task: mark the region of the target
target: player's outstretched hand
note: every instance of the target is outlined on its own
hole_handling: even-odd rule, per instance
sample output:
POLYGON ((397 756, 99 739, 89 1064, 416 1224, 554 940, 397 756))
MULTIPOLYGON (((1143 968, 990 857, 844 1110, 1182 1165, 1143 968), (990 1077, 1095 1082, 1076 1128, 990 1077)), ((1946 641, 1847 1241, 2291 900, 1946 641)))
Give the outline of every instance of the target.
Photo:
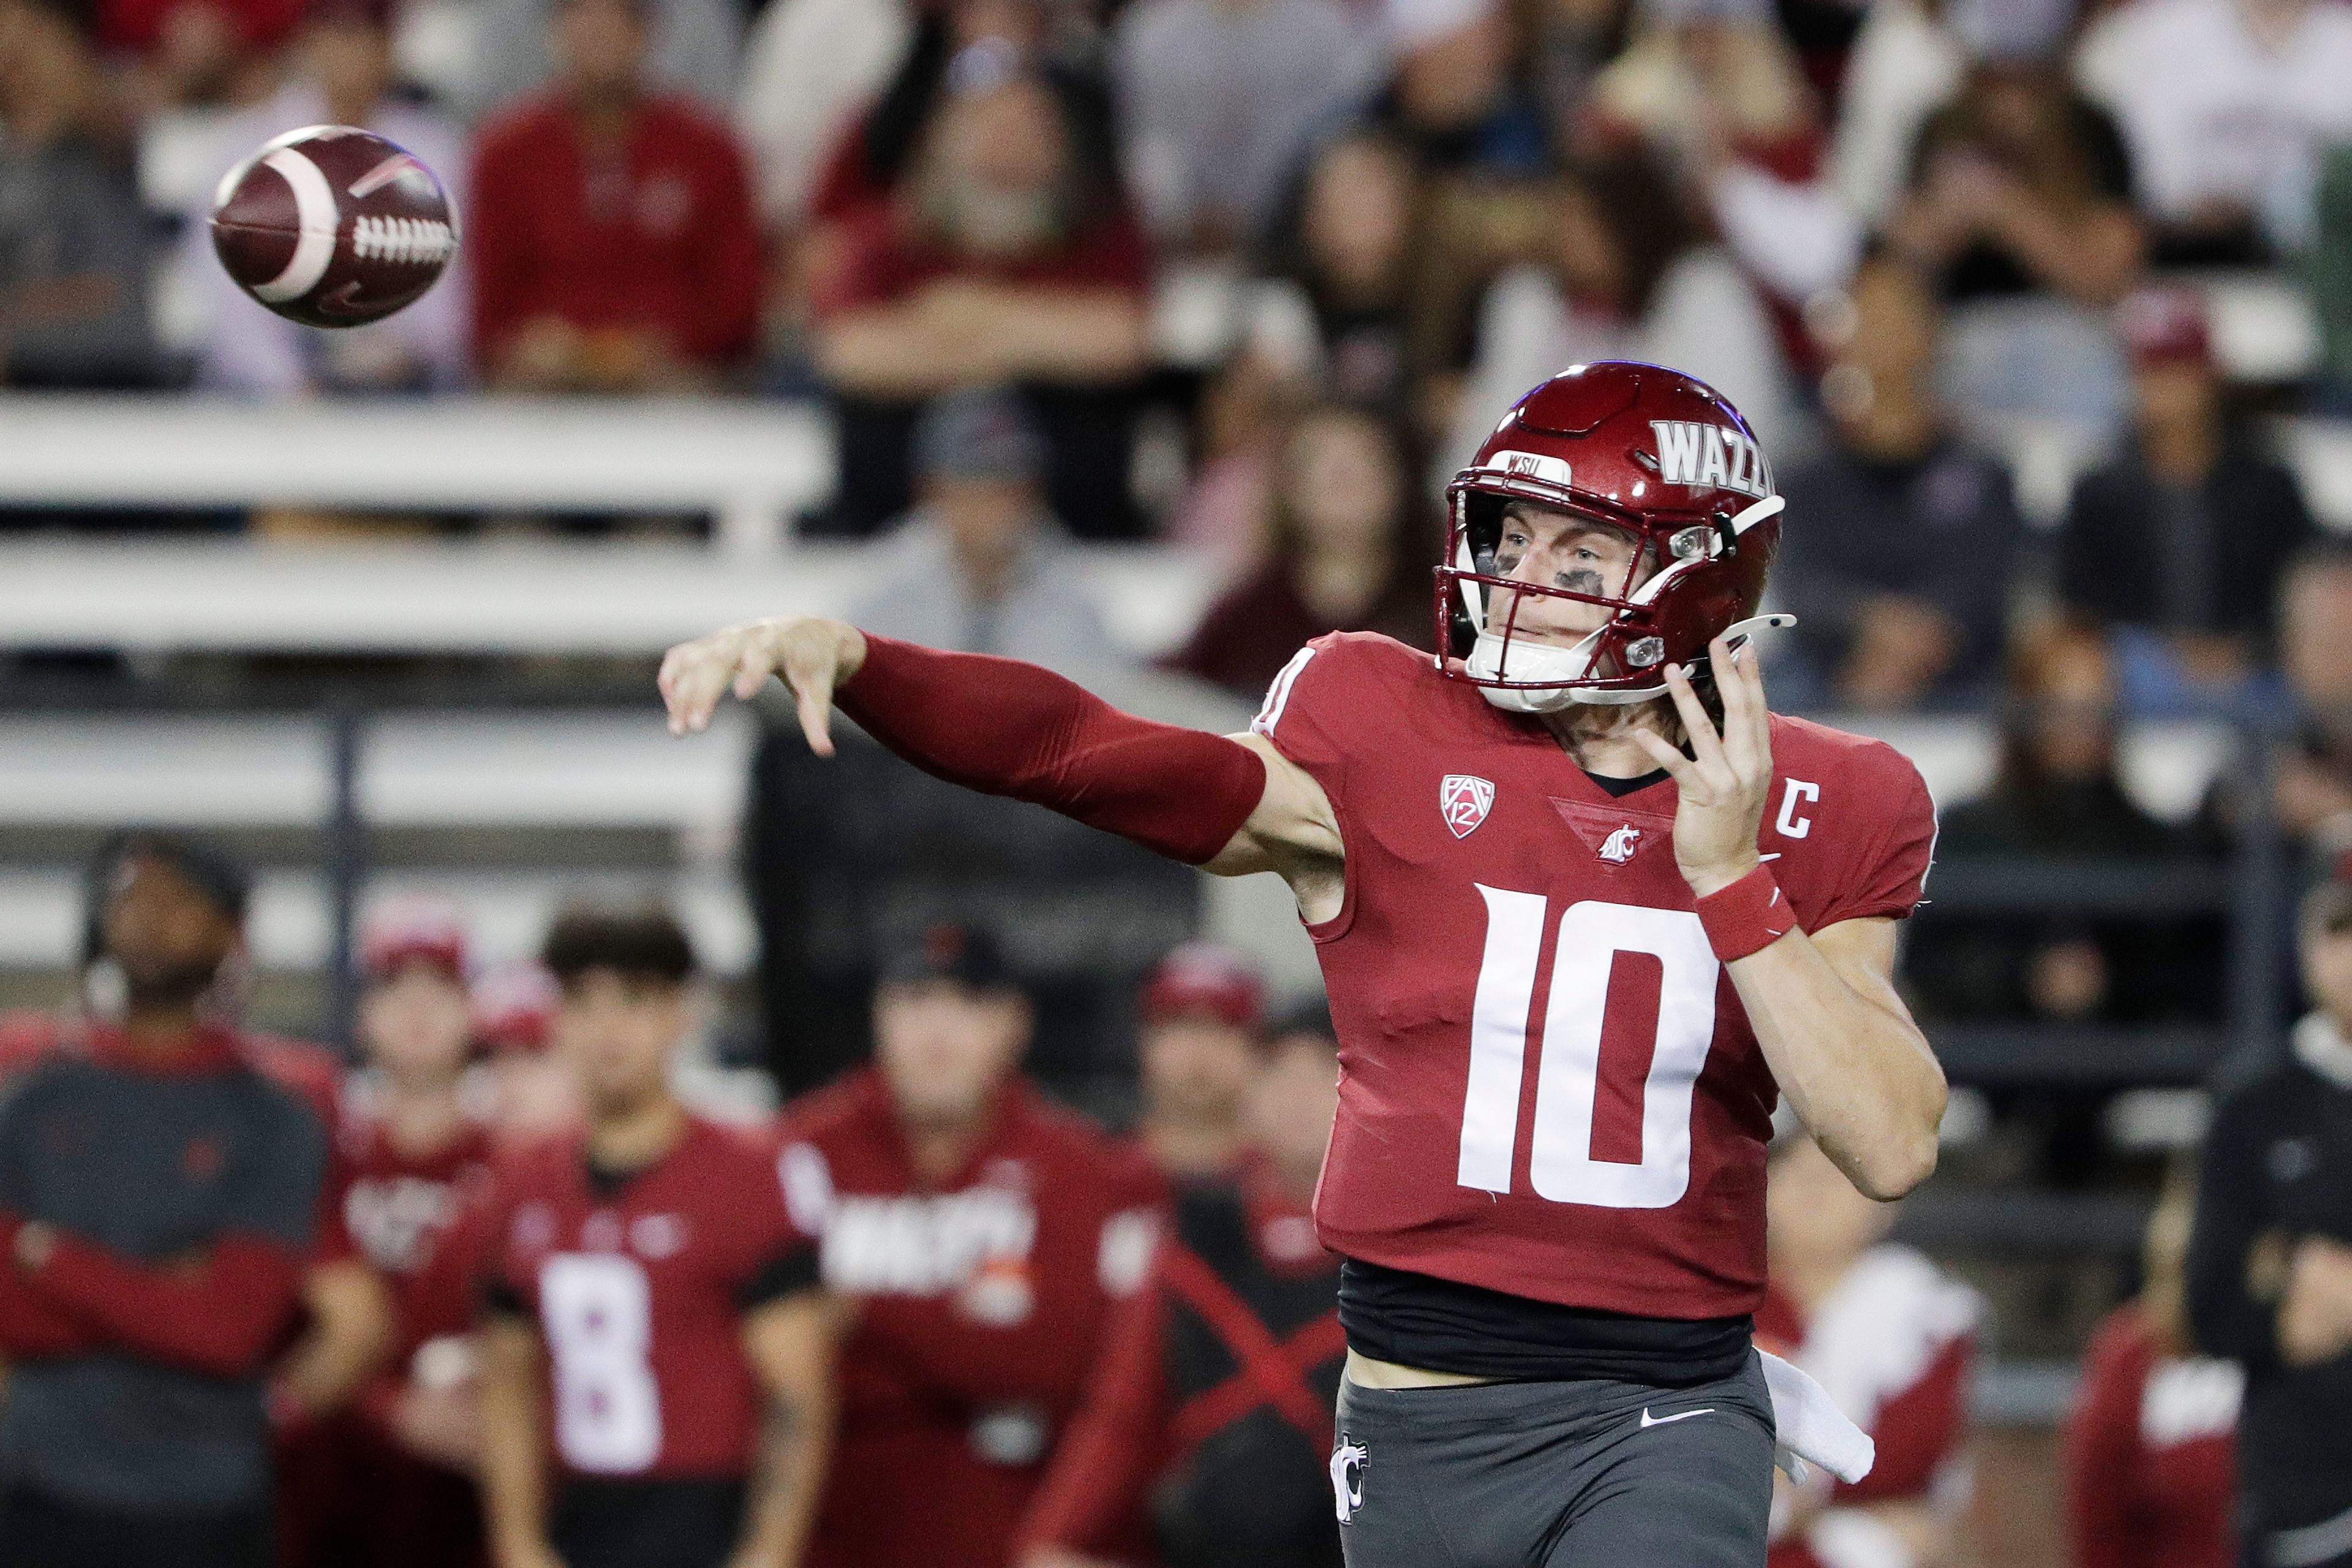
POLYGON ((658 678, 672 734, 680 736, 706 730, 719 701, 730 689, 740 701, 752 700, 771 675, 781 677, 795 697, 800 722, 813 752, 828 758, 835 752, 829 732, 832 695, 864 664, 866 641, 856 629, 842 622, 814 617, 779 617, 738 625, 670 648, 665 657, 658 678))
POLYGON ((1636 742, 1675 779, 1680 798, 1673 837, 1677 865, 1696 893, 1703 897, 1738 880, 1759 864, 1758 837, 1772 771, 1768 713, 1756 650, 1750 642, 1734 649, 1718 637, 1709 646, 1709 661, 1725 712, 1720 734, 1681 666, 1669 666, 1664 674, 1668 689, 1691 743, 1693 754, 1687 757, 1654 731, 1635 730, 1636 742))

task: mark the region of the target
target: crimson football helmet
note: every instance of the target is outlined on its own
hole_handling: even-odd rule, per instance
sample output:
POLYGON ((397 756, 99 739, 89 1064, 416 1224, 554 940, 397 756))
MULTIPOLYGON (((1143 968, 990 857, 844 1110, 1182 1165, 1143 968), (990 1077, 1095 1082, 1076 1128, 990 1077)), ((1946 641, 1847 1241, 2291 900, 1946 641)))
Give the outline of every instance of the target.
POLYGON ((1548 712, 1576 703, 1626 704, 1664 694, 1663 669, 1672 662, 1703 669, 1707 643, 1720 634, 1740 641, 1762 626, 1793 625, 1792 616, 1758 615, 1784 507, 1754 431, 1725 398, 1697 379, 1664 367, 1627 362, 1599 362, 1572 367, 1529 392, 1514 405, 1447 489, 1451 521, 1446 558, 1436 570, 1436 627, 1442 668, 1480 688, 1490 703, 1513 712, 1548 712), (1506 509, 1516 500, 1600 523, 1631 539, 1633 552, 1622 583, 1574 585, 1516 582, 1497 561, 1506 509), (1572 646, 1541 639, 1520 626, 1529 602, 1545 597, 1604 606, 1609 619, 1572 646))

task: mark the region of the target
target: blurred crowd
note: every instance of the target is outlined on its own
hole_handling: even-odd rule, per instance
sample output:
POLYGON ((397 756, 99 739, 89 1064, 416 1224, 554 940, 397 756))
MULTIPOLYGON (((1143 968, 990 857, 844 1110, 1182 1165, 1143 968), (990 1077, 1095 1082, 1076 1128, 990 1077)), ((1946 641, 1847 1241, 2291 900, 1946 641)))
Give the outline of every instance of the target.
MULTIPOLYGON (((2352 405, 2352 9, 2344 0, 7 0, 0 7, 0 366, 16 387, 193 386, 250 395, 494 388, 551 394, 732 392, 823 398, 839 428, 839 489, 812 531, 863 538, 888 531, 968 646, 1019 637, 1022 595, 1074 603, 1053 562, 1064 539, 1160 537, 1194 552, 1228 589, 1176 665, 1252 694, 1307 634, 1347 626, 1428 637, 1422 577, 1443 480, 1510 399, 1562 364, 1603 356, 1669 362, 1721 387, 1759 429, 1797 520, 1778 591, 1803 622, 1775 680, 1783 704, 1900 709, 1994 698, 2020 627, 2055 612, 2112 631, 2115 690, 2134 713, 2280 709, 2306 637, 2347 636, 2318 583, 2284 580, 2316 536, 2294 473, 2269 455, 2252 415, 2352 405), (344 333, 296 329, 241 296, 211 258, 205 217, 219 176, 272 133, 320 121, 370 125, 437 169, 461 209, 462 262, 417 308, 344 333), (2234 384, 2191 269, 2221 267, 2302 291, 2322 339, 2317 374, 2292 384, 2234 384), (2025 525, 1998 434, 2019 420, 2056 422, 2105 454, 2080 478, 2051 538, 2025 525)), ((2297 819, 2350 799, 2329 786, 2295 788, 2297 819)))

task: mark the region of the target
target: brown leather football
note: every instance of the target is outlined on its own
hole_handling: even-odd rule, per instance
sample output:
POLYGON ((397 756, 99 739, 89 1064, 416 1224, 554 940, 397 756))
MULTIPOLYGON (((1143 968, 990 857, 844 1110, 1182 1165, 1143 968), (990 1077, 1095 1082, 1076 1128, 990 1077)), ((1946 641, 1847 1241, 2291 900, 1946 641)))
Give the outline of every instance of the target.
POLYGON ((316 125, 288 132, 265 144, 223 178, 210 220, 215 251, 230 276, 257 300, 283 316, 315 327, 341 328, 378 321, 409 305, 432 287, 457 248, 457 221, 439 180, 422 162, 396 145, 362 129, 316 125))

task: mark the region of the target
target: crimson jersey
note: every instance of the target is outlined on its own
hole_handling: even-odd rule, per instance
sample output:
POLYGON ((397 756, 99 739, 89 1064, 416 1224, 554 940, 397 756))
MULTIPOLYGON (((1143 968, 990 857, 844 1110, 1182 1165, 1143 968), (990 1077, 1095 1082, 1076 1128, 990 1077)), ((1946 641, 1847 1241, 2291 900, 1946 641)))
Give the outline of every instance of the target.
POLYGON ((2242 1561, 2234 1521, 2236 1489, 2235 1432, 2243 1387, 2243 1372, 2236 1363, 2166 1352, 2137 1304, 2129 1302, 2101 1325, 2087 1349, 2078 1404, 2067 1428, 2065 1448, 2068 1515, 2074 1568, 2229 1568, 2242 1561))
POLYGON ((464 1332, 470 1327, 473 1305, 461 1271, 433 1268, 438 1251, 489 1177, 493 1154, 491 1132, 481 1123, 467 1122, 449 1142, 425 1155, 413 1155, 397 1147, 373 1106, 367 1079, 354 1079, 342 1098, 331 1163, 330 1227, 321 1245, 330 1254, 362 1258, 386 1280, 394 1297, 404 1357, 437 1337, 464 1332))
POLYGON ((1981 1299, 1908 1247, 1885 1243, 1864 1253, 1806 1316, 1779 1290, 1769 1290, 1756 1320, 1757 1341, 1810 1373, 1827 1390, 1842 1412, 1870 1434, 1877 1450, 1871 1472, 1859 1483, 1836 1483, 1825 1510, 1805 1536, 1780 1542, 1770 1557, 1771 1568, 1810 1568, 1847 1560, 1837 1549, 1841 1507, 1896 1500, 1953 1500, 1950 1489, 1967 1484, 1964 1453, 1968 1392, 1982 1307, 1981 1299))
MULTIPOLYGON (((1402 644, 1370 634, 1337 634, 1308 644, 1278 676, 1253 728, 1315 778, 1332 804, 1345 847, 1345 901, 1333 920, 1312 926, 1341 1047, 1340 1107, 1316 1207, 1323 1242, 1342 1256, 1561 1304, 1663 1318, 1702 1319, 1751 1313, 1763 1290, 1765 1154, 1778 1090, 1729 978, 1711 949, 1672 850, 1676 790, 1670 779, 1615 798, 1584 773, 1538 720, 1505 713, 1402 644)), ((1916 769, 1891 747, 1777 715, 1770 730, 1776 768, 1759 842, 1803 928, 1909 913, 1921 897, 1934 837, 1933 807, 1916 769)))
POLYGON ((493 1177, 481 1230, 485 1289, 495 1306, 533 1318, 546 1347, 554 1455, 568 1474, 595 1478, 734 1478, 743 1476, 753 1456, 761 1402, 741 1343, 743 1313, 814 1279, 813 1246, 787 1215, 769 1152, 746 1136, 690 1116, 683 1139, 656 1164, 607 1187, 591 1173, 580 1138, 560 1139, 503 1158, 493 1177))
POLYGON ((836 1448, 809 1561, 816 1568, 999 1568, 1063 1426, 1076 1407, 1116 1301, 1139 1285, 1150 1260, 1163 1184, 1143 1156, 1016 1083, 1003 1092, 991 1125, 961 1171, 943 1182, 919 1178, 881 1077, 869 1068, 807 1099, 788 1113, 780 1163, 791 1208, 805 1227, 823 1230, 823 1279, 857 1304, 857 1324, 842 1351, 842 1405, 836 1448))

